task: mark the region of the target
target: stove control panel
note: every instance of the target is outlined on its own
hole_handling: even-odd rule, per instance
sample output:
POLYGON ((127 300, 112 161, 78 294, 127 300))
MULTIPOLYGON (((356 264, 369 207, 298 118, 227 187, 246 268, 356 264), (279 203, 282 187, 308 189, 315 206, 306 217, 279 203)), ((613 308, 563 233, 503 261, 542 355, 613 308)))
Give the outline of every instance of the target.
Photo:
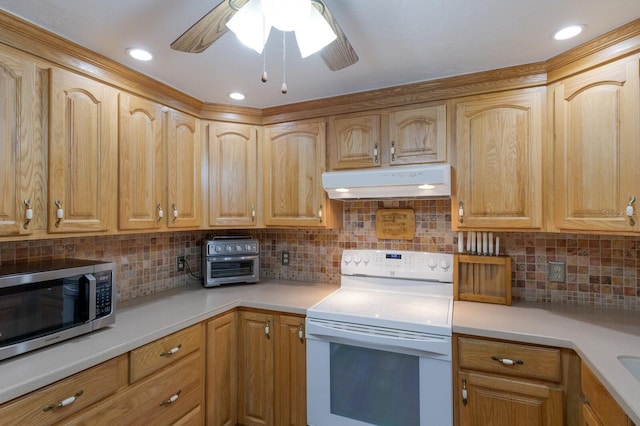
POLYGON ((387 277, 445 282, 453 282, 453 255, 445 253, 422 252, 393 250, 344 250, 342 255, 341 270, 342 275, 354 275, 387 277))

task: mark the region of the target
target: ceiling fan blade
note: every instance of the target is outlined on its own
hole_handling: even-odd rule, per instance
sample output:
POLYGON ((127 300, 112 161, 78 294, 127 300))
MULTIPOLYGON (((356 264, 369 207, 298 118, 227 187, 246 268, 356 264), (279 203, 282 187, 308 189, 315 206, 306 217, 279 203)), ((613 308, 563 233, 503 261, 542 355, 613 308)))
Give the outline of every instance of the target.
POLYGON ((226 24, 229 20, 236 12, 240 8, 246 4, 249 0, 224 0, 205 15, 172 43, 170 47, 175 50, 192 53, 199 53, 205 50, 219 38, 228 31, 226 24))
POLYGON ((334 41, 322 49, 320 53, 322 58, 328 66, 330 70, 335 71, 340 70, 356 63, 360 59, 337 22, 324 2, 317 0, 313 1, 321 4, 320 11, 333 30, 337 37, 334 41))

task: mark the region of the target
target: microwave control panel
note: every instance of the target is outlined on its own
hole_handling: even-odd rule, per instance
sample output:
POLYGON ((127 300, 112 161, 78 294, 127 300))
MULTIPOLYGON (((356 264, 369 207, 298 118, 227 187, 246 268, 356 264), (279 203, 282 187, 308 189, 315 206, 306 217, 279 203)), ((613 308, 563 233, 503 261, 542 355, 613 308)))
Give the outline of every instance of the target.
POLYGON ((111 271, 105 271, 94 273, 96 280, 96 318, 100 318, 109 315, 112 309, 112 298, 113 292, 111 271))

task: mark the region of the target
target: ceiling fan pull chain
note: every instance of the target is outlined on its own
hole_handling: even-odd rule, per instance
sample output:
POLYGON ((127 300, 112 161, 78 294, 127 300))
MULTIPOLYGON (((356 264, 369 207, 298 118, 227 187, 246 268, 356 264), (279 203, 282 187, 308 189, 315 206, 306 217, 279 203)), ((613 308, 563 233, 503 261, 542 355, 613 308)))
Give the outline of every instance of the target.
MULTIPOLYGON (((268 77, 266 67, 266 50, 263 49, 262 56, 263 54, 263 70, 261 78, 261 82, 266 83, 268 79, 268 77)), ((263 14, 263 45, 267 43, 264 36, 265 32, 266 23, 266 19, 263 14)))
POLYGON ((283 37, 283 84, 282 82, 281 93, 286 94, 288 90, 286 82, 286 33, 282 31, 283 37))

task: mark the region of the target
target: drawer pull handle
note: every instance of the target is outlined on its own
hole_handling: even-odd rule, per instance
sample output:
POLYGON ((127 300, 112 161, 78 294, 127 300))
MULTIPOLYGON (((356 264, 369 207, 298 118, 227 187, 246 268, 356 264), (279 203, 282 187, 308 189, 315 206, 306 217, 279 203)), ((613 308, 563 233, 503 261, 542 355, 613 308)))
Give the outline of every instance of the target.
POLYGON ((513 365, 515 364, 519 365, 523 365, 525 361, 519 360, 513 360, 506 358, 500 358, 496 356, 492 356, 491 359, 495 361, 499 362, 505 365, 513 365))
POLYGON ((84 393, 83 390, 79 390, 76 394, 63 400, 56 404, 47 405, 47 406, 42 410, 46 412, 56 408, 59 408, 67 406, 71 404, 76 401, 76 399, 84 393))
POLYGON ((181 390, 178 390, 174 395, 167 399, 163 401, 158 405, 162 406, 166 406, 171 404, 177 400, 178 400, 181 390))
POLYGON ((182 345, 180 344, 175 347, 167 351, 162 352, 160 355, 161 356, 168 356, 172 355, 176 353, 180 350, 182 345))

